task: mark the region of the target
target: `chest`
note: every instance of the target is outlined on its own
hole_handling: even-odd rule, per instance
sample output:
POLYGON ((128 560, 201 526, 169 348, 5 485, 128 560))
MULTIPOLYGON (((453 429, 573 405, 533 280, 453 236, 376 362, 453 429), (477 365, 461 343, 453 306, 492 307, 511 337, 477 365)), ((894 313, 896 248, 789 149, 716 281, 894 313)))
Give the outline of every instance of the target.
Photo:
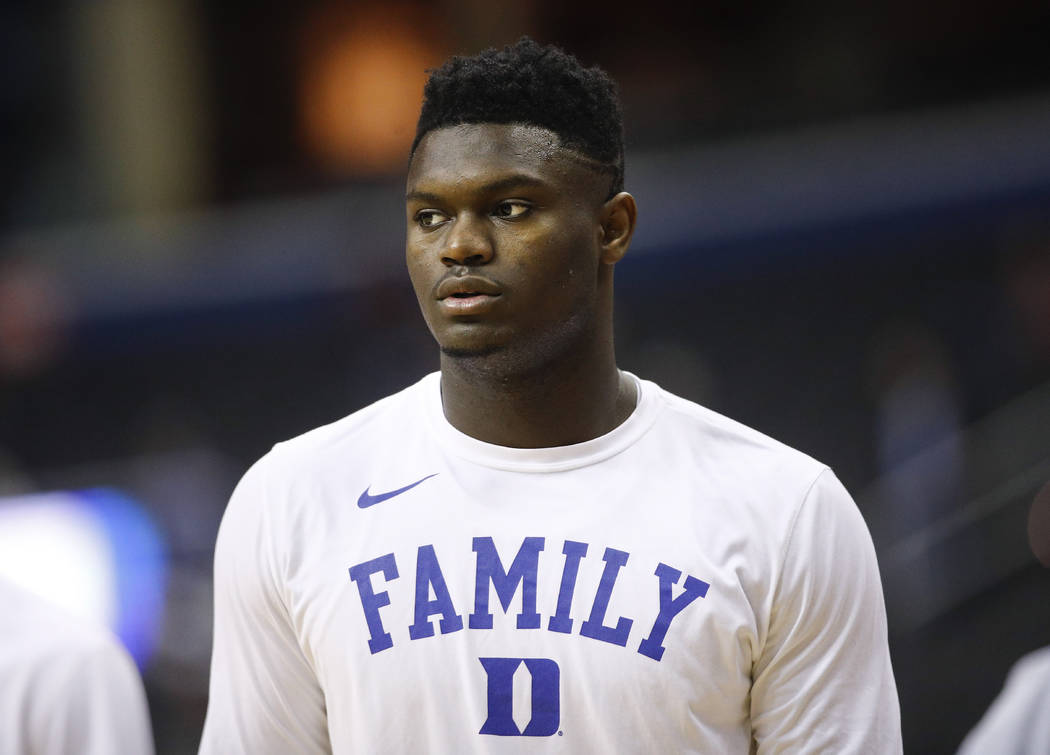
POLYGON ((761 583, 764 555, 747 550, 749 521, 730 516, 720 495, 687 478, 641 476, 612 480, 600 474, 569 477, 487 474, 479 476, 440 466, 436 471, 420 468, 373 483, 362 479, 302 492, 290 533, 293 546, 284 569, 286 600, 303 651, 313 666, 331 704, 364 707, 359 715, 374 716, 375 693, 397 679, 395 698, 411 697, 415 710, 424 710, 436 699, 462 707, 464 718, 481 726, 499 689, 531 700, 529 689, 556 684, 560 701, 583 710, 598 704, 611 720, 623 721, 622 694, 642 700, 674 691, 683 716, 692 705, 706 707, 705 721, 739 722, 745 717, 752 659, 761 631, 749 585, 761 583))

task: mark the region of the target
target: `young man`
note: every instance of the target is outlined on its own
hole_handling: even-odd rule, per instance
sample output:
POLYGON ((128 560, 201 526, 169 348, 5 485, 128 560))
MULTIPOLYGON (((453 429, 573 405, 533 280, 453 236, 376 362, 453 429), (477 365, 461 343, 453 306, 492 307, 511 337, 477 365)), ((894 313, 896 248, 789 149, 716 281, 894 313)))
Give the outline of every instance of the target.
POLYGON ((441 350, 441 371, 353 415, 276 447, 250 470, 236 490, 219 531, 216 560, 216 628, 210 699, 203 753, 636 752, 900 752, 899 710, 888 654, 881 586, 869 535, 851 499, 827 467, 764 436, 616 369, 612 332, 613 270, 628 248, 636 220, 635 201, 623 189, 622 119, 612 80, 557 50, 523 40, 511 48, 453 60, 431 74, 406 182, 407 264, 422 312, 441 350))

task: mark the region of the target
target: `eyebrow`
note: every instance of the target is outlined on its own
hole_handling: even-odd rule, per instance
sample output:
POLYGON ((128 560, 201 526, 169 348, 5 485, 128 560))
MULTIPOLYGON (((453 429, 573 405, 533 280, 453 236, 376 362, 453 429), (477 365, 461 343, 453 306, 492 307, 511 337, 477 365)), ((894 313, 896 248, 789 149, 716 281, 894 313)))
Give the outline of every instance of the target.
MULTIPOLYGON (((531 176, 520 174, 516 174, 481 185, 477 190, 482 193, 494 193, 515 188, 524 188, 529 187, 540 188, 548 186, 547 182, 531 176)), ((417 190, 406 193, 405 200, 410 201, 416 200, 430 202, 437 202, 441 200, 440 196, 431 192, 417 190)))

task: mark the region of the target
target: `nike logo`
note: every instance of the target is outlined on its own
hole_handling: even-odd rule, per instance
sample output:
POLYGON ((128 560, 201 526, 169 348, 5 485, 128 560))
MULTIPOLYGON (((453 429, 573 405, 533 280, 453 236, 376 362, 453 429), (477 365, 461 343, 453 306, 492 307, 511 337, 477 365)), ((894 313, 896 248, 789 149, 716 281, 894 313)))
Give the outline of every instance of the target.
POLYGON ((392 498, 404 493, 437 474, 436 472, 408 485, 392 491, 374 495, 369 493, 370 487, 360 494, 357 504, 360 508, 364 509, 392 498))

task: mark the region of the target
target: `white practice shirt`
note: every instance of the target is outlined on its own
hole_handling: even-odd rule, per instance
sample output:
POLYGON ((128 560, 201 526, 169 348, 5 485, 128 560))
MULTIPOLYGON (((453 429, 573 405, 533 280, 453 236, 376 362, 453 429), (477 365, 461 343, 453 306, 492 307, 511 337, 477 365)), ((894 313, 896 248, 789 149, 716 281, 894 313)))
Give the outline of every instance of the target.
POLYGON ((1045 755, 1050 752, 1050 647, 1044 647, 1021 658, 1011 669, 1003 690, 985 713, 977 726, 969 733, 958 751, 958 755, 1045 755))
POLYGON ((23 589, 0 578, 0 755, 148 755, 154 751, 148 709, 142 683, 132 659, 107 629, 75 618, 23 589))
POLYGON ((517 449, 485 444, 454 429, 443 416, 438 374, 328 426, 275 446, 240 482, 225 513, 217 542, 215 631, 209 702, 201 753, 638 753, 900 753, 899 707, 888 651, 883 596, 871 538, 854 503, 831 471, 809 457, 645 381, 639 381, 639 404, 627 421, 603 437, 563 448, 517 449))

